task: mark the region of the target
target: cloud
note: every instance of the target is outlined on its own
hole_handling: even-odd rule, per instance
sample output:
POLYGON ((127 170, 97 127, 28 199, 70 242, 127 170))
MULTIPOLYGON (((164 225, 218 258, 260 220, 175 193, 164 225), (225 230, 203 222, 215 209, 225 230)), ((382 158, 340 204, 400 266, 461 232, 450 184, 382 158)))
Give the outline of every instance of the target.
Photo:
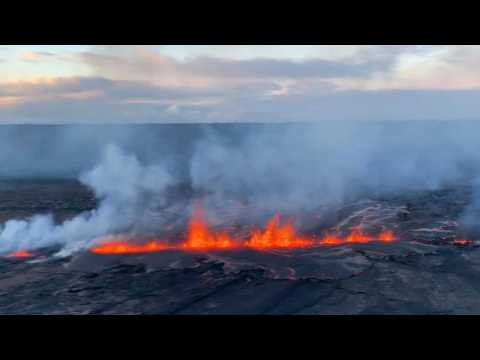
POLYGON ((480 88, 480 72, 476 65, 480 56, 480 46, 456 46, 384 45, 382 46, 351 46, 349 52, 340 51, 338 56, 325 56, 326 49, 330 49, 334 55, 336 46, 322 47, 323 57, 308 56, 300 60, 295 60, 283 57, 252 57, 245 59, 205 56, 188 57, 181 61, 161 53, 157 46, 106 46, 93 48, 91 52, 82 52, 75 59, 89 68, 92 75, 105 77, 110 79, 147 81, 159 85, 174 87, 229 87, 240 86, 247 83, 251 84, 274 83, 283 89, 279 93, 288 94, 292 88, 307 90, 309 86, 316 88, 320 84, 333 90, 363 90, 454 89, 480 88))
MULTIPOLYGON (((23 96, 27 97, 50 96, 64 96, 62 95, 88 91, 101 91, 107 93, 118 100, 130 98, 168 98, 166 97, 178 98, 208 96, 222 94, 218 90, 212 89, 178 88, 173 88, 152 84, 147 82, 124 80, 113 80, 100 77, 67 77, 65 78, 59 78, 34 81, 10 82, 0 87, 0 96, 23 96)), ((230 92, 234 92, 233 88, 230 92)))
POLYGON ((193 74, 201 74, 212 77, 229 78, 246 78, 250 77, 255 78, 310 78, 314 77, 325 78, 348 77, 366 76, 380 67, 376 64, 351 64, 319 59, 296 62, 286 60, 260 59, 240 61, 227 60, 208 58, 198 58, 184 65, 179 66, 185 72, 193 74))
POLYGON ((23 51, 20 55, 21 60, 31 62, 36 62, 46 57, 52 57, 56 56, 55 54, 48 52, 41 52, 27 51, 23 51))
POLYGON ((238 121, 253 121, 261 119, 263 121, 383 121, 420 120, 480 120, 480 110, 477 104, 480 97, 480 90, 396 90, 366 91, 356 90, 332 93, 313 93, 283 97, 279 99, 273 97, 267 100, 252 103, 245 102, 239 106, 231 106, 235 110, 238 121))
POLYGON ((480 70, 477 65, 480 57, 480 46, 421 46, 414 52, 405 52, 398 55, 395 64, 387 71, 377 73, 370 77, 363 79, 349 79, 337 82, 336 85, 343 89, 371 90, 432 89, 480 89, 480 70))
POLYGON ((75 61, 87 66, 89 76, 56 78, 0 84, 0 122, 96 122, 192 122, 267 121, 378 120, 446 119, 478 119, 480 115, 476 105, 480 87, 480 72, 476 66, 480 53, 480 46, 359 46, 341 56, 324 58, 311 56, 301 60, 266 58, 235 59, 226 57, 196 56, 182 61, 162 54, 157 46, 107 46, 70 56, 68 61, 75 61))
POLYGON ((0 96, 0 109, 3 107, 7 107, 12 106, 16 104, 20 101, 20 99, 19 97, 9 96, 0 96))
POLYGON ((0 86, 0 122, 53 123, 110 123, 114 122, 141 123, 202 122, 267 122, 298 121, 415 120, 430 119, 435 120, 480 119, 480 110, 478 103, 480 90, 433 90, 337 91, 322 83, 296 84, 287 84, 283 87, 273 82, 264 82, 260 84, 245 84, 234 87, 209 87, 205 88, 187 87, 181 88, 156 85, 144 81, 116 80, 88 77, 76 77, 34 82, 11 83, 0 86))
POLYGON ((200 112, 196 118, 202 114, 208 117, 208 113, 204 109, 213 107, 227 98, 234 99, 241 99, 247 95, 254 96, 260 96, 262 92, 271 91, 275 86, 235 89, 207 89, 185 88, 171 88, 138 81, 112 80, 101 78, 75 77, 77 78, 62 78, 32 82, 19 82, 0 85, 0 121, 7 122, 113 122, 156 122, 187 121, 194 113, 200 112))
POLYGON ((414 51, 417 47, 398 46, 367 48, 362 48, 353 56, 341 57, 337 59, 313 58, 309 57, 303 60, 279 59, 262 57, 243 60, 203 56, 191 58, 185 61, 179 61, 165 55, 158 51, 157 47, 151 46, 107 46, 79 54, 77 60, 89 66, 94 76, 101 76, 113 79, 124 79, 149 81, 167 86, 189 86, 204 87, 222 84, 234 85, 240 83, 251 82, 292 80, 297 81, 316 79, 367 78, 373 74, 389 70, 394 64, 399 54, 414 51))

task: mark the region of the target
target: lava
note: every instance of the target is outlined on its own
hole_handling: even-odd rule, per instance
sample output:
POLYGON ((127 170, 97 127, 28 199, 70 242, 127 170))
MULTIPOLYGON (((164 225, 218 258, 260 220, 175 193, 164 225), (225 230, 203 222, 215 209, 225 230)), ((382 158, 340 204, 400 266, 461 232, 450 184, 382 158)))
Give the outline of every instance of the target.
POLYGON ((473 244, 473 241, 464 239, 455 239, 453 243, 458 246, 468 246, 473 244))
POLYGON ((297 248, 308 247, 314 245, 314 240, 309 239, 298 236, 292 221, 288 221, 282 225, 280 223, 280 215, 278 213, 268 221, 266 228, 264 231, 258 229, 254 231, 250 238, 245 244, 248 247, 259 249, 274 248, 297 248))
POLYGON ((151 241, 143 244, 139 244, 131 243, 126 240, 116 240, 112 241, 108 241, 102 244, 96 246, 91 249, 92 253, 103 254, 117 254, 140 253, 145 253, 156 252, 168 249, 170 247, 166 244, 158 241, 151 241))
POLYGON ((155 240, 142 244, 131 243, 127 238, 108 240, 103 243, 92 248, 91 251, 98 254, 121 254, 155 252, 171 249, 186 250, 229 250, 241 248, 261 249, 274 249, 303 248, 318 245, 336 245, 356 243, 366 243, 374 241, 392 242, 396 239, 392 231, 385 231, 375 236, 366 233, 359 227, 353 228, 350 233, 345 236, 334 234, 328 234, 319 239, 298 235, 292 219, 288 219, 281 223, 279 214, 275 214, 267 223, 264 229, 255 229, 245 238, 235 238, 226 231, 215 231, 210 229, 201 204, 197 202, 194 205, 185 240, 177 245, 170 245, 165 242, 155 240))
POLYGON ((230 249, 236 247, 236 245, 232 238, 225 232, 212 233, 209 229, 207 224, 202 206, 197 201, 194 206, 188 230, 187 241, 180 246, 185 249, 230 249))
POLYGON ((380 241, 389 242, 395 240, 395 236, 391 231, 387 231, 383 232, 376 236, 369 235, 363 232, 361 228, 355 227, 347 237, 346 240, 347 243, 367 243, 373 241, 380 241))
POLYGON ((345 243, 345 240, 337 235, 332 234, 328 234, 318 241, 320 243, 318 244, 329 245, 339 245, 345 243))
POLYGON ((15 252, 8 255, 8 257, 15 258, 24 258, 33 257, 34 255, 34 254, 25 250, 19 250, 15 252))
POLYGON ((395 234, 391 231, 384 231, 378 236, 378 240, 380 241, 389 242, 397 240, 395 234))
POLYGON ((394 233, 390 231, 384 231, 377 235, 376 236, 367 234, 359 227, 354 227, 348 235, 344 237, 334 234, 328 234, 322 238, 318 242, 319 244, 328 245, 339 245, 347 243, 366 243, 376 241, 386 242, 390 242, 396 240, 394 233))

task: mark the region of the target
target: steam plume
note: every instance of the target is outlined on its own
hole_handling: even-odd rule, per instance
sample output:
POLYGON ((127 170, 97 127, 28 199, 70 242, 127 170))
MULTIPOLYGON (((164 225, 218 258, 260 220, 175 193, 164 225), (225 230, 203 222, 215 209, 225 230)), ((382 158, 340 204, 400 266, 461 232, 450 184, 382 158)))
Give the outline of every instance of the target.
POLYGON ((99 165, 79 178, 82 182, 93 189, 100 202, 98 209, 83 213, 60 224, 55 224, 51 215, 36 215, 27 220, 11 220, 6 222, 0 232, 0 252, 10 252, 22 249, 34 249, 54 245, 63 245, 71 250, 85 247, 97 237, 118 232, 125 232, 130 231, 132 227, 143 214, 146 208, 154 203, 158 205, 165 201, 164 192, 171 179, 168 173, 160 166, 142 166, 135 157, 126 155, 117 147, 113 145, 108 145, 99 165))
MULTIPOLYGON (((446 185, 457 185, 480 177, 480 144, 477 139, 480 125, 470 122, 431 122, 290 124, 264 125, 258 124, 143 126, 131 127, 73 127, 41 129, 11 128, 1 132, 0 157, 4 165, 0 170, 0 176, 74 176, 93 189, 100 202, 98 209, 83 213, 61 224, 55 224, 52 216, 38 214, 27 220, 9 220, 0 229, 0 253, 23 249, 32 249, 55 244, 64 245, 68 249, 83 248, 100 236, 118 233, 153 231, 164 224, 151 218, 151 210, 169 207, 166 190, 169 186, 184 183, 205 196, 207 208, 229 208, 231 198, 243 201, 247 210, 237 206, 229 218, 236 219, 243 214, 254 223, 262 221, 256 214, 271 216, 273 212, 293 213, 315 209, 324 204, 330 212, 337 203, 360 196, 395 194, 415 190, 434 190, 446 185), (28 148, 15 155, 11 152, 14 148, 28 148), (106 142, 116 143, 101 152, 106 142), (25 138, 29 139, 28 146, 19 146, 25 138)), ((465 218, 474 223, 477 217, 475 210, 479 201, 473 200, 465 218)), ((479 182, 472 182, 473 186, 480 189, 479 182)))

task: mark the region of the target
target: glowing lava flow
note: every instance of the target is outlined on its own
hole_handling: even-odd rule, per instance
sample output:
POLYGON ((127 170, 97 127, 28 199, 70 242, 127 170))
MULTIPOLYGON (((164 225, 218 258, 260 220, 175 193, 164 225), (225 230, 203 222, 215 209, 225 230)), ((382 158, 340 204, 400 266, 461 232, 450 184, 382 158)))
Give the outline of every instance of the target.
POLYGON ((181 245, 182 248, 194 250, 197 249, 229 249, 237 247, 235 241, 225 232, 212 233, 209 229, 205 217, 203 209, 199 203, 195 203, 194 206, 193 211, 188 230, 187 241, 181 245))
POLYGON ((33 257, 34 255, 34 254, 29 252, 25 250, 20 250, 18 251, 17 251, 8 255, 8 257, 15 258, 24 258, 33 257))
POLYGON ((248 247, 259 249, 274 248, 299 248, 313 246, 315 241, 298 236, 292 222, 288 221, 282 225, 280 223, 280 217, 277 213, 273 218, 270 219, 264 231, 259 230, 255 230, 249 240, 244 244, 248 247))
POLYGON ((395 236, 391 231, 387 231, 383 232, 376 236, 369 235, 364 233, 360 228, 354 228, 351 233, 347 236, 346 241, 348 243, 366 243, 374 241, 378 241, 389 242, 395 240, 395 236))
POLYGON ((138 244, 130 243, 125 240, 121 240, 117 241, 109 241, 102 244, 96 246, 91 249, 92 253, 102 254, 118 254, 139 253, 143 253, 156 252, 168 249, 169 247, 167 244, 156 241, 153 241, 142 244, 138 244))
POLYGON ((473 241, 464 239, 455 239, 453 243, 458 246, 468 246, 473 244, 473 241))
POLYGON ((261 249, 287 249, 311 247, 317 245, 336 245, 356 243, 366 243, 374 241, 392 242, 396 239, 392 231, 385 231, 375 236, 367 234, 359 227, 353 228, 349 234, 345 236, 334 234, 329 234, 320 239, 310 238, 298 235, 292 220, 288 220, 281 225, 279 214, 274 215, 267 223, 265 229, 255 229, 245 240, 234 238, 225 231, 212 231, 208 226, 203 209, 199 203, 195 203, 189 224, 186 238, 184 242, 177 245, 170 245, 164 242, 152 241, 142 244, 130 243, 127 238, 108 240, 103 243, 92 248, 91 251, 98 254, 119 254, 157 252, 169 249, 192 250, 228 250, 242 248, 261 249))
POLYGON ((338 245, 348 243, 366 243, 374 241, 390 242, 396 240, 395 235, 390 231, 385 231, 375 236, 367 234, 359 227, 354 227, 351 231, 346 237, 341 237, 337 235, 330 234, 326 236, 319 240, 319 244, 330 245, 338 245))

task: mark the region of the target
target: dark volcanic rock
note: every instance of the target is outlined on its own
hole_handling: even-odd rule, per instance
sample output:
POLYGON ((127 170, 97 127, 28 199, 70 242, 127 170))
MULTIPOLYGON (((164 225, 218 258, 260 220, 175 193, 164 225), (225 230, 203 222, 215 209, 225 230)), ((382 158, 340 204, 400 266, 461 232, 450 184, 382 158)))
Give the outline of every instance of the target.
POLYGON ((1 180, 0 185, 0 224, 12 218, 18 219, 27 218, 40 213, 52 213, 56 221, 60 222, 83 211, 90 210, 96 207, 97 203, 93 193, 77 181, 73 180, 40 180, 36 181, 16 180, 1 180))
MULTIPOLYGON (((480 247, 473 241, 457 247, 452 243, 459 233, 459 218, 470 196, 469 187, 457 187, 432 192, 412 193, 392 198, 368 199, 345 205, 335 215, 335 230, 342 232, 360 224, 374 230, 385 228, 393 229, 400 239, 392 243, 375 243, 319 247, 286 251, 220 251, 207 253, 172 251, 135 255, 101 255, 85 252, 62 258, 54 256, 57 249, 38 250, 35 257, 26 259, 0 258, 0 314, 386 314, 463 314, 480 313, 480 247)), ((0 208, 3 219, 26 215, 31 202, 33 211, 43 208, 65 215, 90 208, 94 205, 87 190, 64 189, 64 195, 52 195, 48 186, 43 190, 22 188, 15 195, 15 189, 4 186, 0 194, 5 200, 0 208)))

